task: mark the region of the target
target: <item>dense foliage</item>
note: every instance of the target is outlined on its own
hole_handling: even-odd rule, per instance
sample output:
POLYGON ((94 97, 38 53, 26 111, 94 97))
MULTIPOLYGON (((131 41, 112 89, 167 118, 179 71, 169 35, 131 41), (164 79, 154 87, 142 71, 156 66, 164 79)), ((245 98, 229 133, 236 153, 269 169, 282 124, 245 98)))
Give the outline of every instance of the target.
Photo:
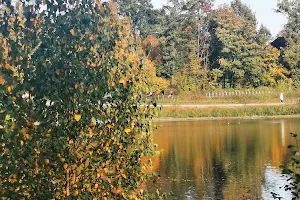
POLYGON ((13 7, 7 0, 1 4, 0 17, 0 123, 0 199, 139 199, 150 198, 142 187, 150 175, 148 168, 150 163, 141 157, 152 153, 151 138, 151 128, 149 123, 152 113, 149 106, 143 106, 142 95, 146 90, 150 75, 155 79, 151 62, 145 57, 138 37, 131 30, 131 24, 128 18, 119 16, 116 3, 84 0, 71 2, 59 1, 54 2, 46 0, 42 6, 40 0, 31 5, 26 3, 13 7))
POLYGON ((297 52, 299 52, 299 0, 284 0, 278 3, 278 11, 286 15, 289 20, 280 36, 284 36, 287 40, 289 45, 284 49, 275 49, 269 44, 272 40, 270 31, 262 24, 258 29, 256 16, 253 11, 240 0, 233 0, 230 5, 224 5, 216 9, 213 8, 213 1, 209 0, 170 0, 162 9, 155 9, 144 1, 129 1, 121 5, 121 10, 138 19, 135 28, 141 32, 143 39, 157 41, 148 56, 156 65, 156 74, 161 77, 170 81, 171 86, 181 90, 208 90, 220 88, 254 88, 264 86, 276 88, 280 86, 287 88, 292 86, 299 87, 300 77, 297 52), (143 27, 139 24, 143 21, 143 27))
POLYGON ((300 2, 299 0, 284 0, 279 3, 279 7, 278 11, 283 14, 287 16, 288 20, 287 24, 286 24, 282 34, 286 39, 288 44, 288 48, 284 49, 282 59, 284 64, 289 71, 290 69, 291 75, 292 80, 293 78, 293 83, 296 88, 300 88, 300 58, 299 56, 300 48, 300 2))

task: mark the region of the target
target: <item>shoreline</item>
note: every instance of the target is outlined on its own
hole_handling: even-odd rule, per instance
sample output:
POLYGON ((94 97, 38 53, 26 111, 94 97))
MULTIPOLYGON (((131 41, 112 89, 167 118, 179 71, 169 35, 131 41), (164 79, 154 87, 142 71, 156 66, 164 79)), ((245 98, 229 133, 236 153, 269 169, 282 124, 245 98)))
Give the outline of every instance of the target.
POLYGON ((276 119, 280 118, 285 119, 300 118, 300 114, 296 114, 298 115, 282 115, 264 116, 252 116, 234 117, 203 117, 197 118, 199 117, 193 118, 155 118, 151 121, 154 122, 171 122, 188 121, 197 121, 214 120, 226 120, 243 119, 276 119))
POLYGON ((271 106, 280 106, 293 105, 297 105, 297 103, 223 103, 225 104, 220 103, 218 104, 160 104, 156 106, 164 108, 164 107, 168 108, 173 107, 194 108, 208 108, 223 107, 228 108, 228 107, 232 108, 237 107, 252 107, 271 106))

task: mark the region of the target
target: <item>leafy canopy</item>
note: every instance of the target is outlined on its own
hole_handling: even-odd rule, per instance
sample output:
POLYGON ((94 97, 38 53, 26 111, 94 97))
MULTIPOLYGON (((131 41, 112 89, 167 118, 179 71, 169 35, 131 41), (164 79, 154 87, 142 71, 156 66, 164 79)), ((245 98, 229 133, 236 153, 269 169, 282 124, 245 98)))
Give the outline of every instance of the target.
POLYGON ((138 72, 148 66, 137 36, 131 32, 131 25, 128 18, 120 17, 116 3, 85 0, 66 3, 62 1, 53 2, 45 0, 44 10, 40 10, 41 1, 36 1, 34 6, 22 5, 19 10, 6 3, 1 7, 0 23, 0 122, 0 177, 1 185, 0 196, 5 199, 141 199, 150 198, 141 187, 149 175, 146 171, 149 166, 147 162, 142 162, 141 157, 152 152, 149 118, 152 112, 148 106, 141 107, 142 100, 141 96, 147 85, 146 78, 138 72))

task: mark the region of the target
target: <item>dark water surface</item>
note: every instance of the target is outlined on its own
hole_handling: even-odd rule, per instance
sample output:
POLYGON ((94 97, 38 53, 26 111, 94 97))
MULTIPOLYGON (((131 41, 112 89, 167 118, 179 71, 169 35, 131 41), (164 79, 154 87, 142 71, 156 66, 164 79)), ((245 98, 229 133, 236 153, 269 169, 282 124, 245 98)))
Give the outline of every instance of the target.
POLYGON ((290 193, 285 191, 283 187, 286 184, 288 177, 281 175, 279 166, 288 160, 289 152, 286 146, 294 142, 289 133, 292 132, 300 134, 300 119, 242 120, 222 120, 175 122, 155 123, 158 127, 154 135, 154 143, 158 144, 158 148, 163 150, 159 155, 153 159, 153 166, 154 170, 160 173, 161 177, 155 185, 150 189, 160 189, 165 192, 172 191, 173 195, 172 199, 226 199, 230 200, 241 199, 272 199, 271 192, 279 193, 283 198, 288 200, 292 199, 290 193))

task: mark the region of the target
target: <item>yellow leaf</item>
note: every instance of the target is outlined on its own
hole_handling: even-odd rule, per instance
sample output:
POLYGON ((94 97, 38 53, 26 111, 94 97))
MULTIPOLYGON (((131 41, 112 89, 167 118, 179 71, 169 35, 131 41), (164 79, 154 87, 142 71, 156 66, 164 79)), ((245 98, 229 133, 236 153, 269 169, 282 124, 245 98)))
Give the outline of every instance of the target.
POLYGON ((11 120, 10 119, 10 115, 5 115, 5 121, 11 120))
POLYGON ((134 128, 135 124, 135 122, 131 122, 131 128, 134 128))
POLYGON ((106 173, 108 173, 108 168, 104 168, 104 173, 108 174, 106 173))
POLYGON ((36 154, 40 154, 40 151, 36 148, 34 148, 34 150, 36 154))
POLYGON ((126 133, 130 133, 132 130, 129 128, 125 128, 124 131, 126 133))
POLYGON ((23 128, 24 129, 20 129, 22 130, 20 131, 27 140, 29 140, 33 137, 29 134, 29 131, 27 129, 23 128))
POLYGON ((12 89, 12 87, 10 86, 7 87, 7 92, 10 93, 12 89))
POLYGON ((96 178, 100 178, 101 177, 100 173, 97 173, 96 178))
POLYGON ((92 62, 90 63, 90 67, 96 67, 96 64, 92 62))
POLYGON ((67 169, 68 168, 68 164, 66 162, 63 166, 64 169, 67 169))
POLYGON ((91 34, 90 36, 89 34, 89 40, 94 40, 95 38, 95 36, 91 34))
POLYGON ((71 183, 74 184, 76 183, 76 174, 73 174, 72 177, 71 183))
POLYGON ((33 124, 31 122, 27 120, 26 123, 27 126, 31 126, 33 124))
POLYGON ((85 168, 87 168, 88 167, 90 163, 88 159, 85 161, 85 168))
POLYGON ((70 191, 68 183, 65 190, 65 193, 67 197, 70 196, 70 191))
POLYGON ((74 117, 75 121, 77 121, 77 122, 81 119, 81 115, 79 114, 75 114, 74 117))
POLYGON ((10 130, 14 129, 15 125, 15 122, 13 120, 11 124, 10 130))
POLYGON ((9 181, 10 183, 14 183, 18 180, 15 178, 17 178, 16 174, 13 174, 9 176, 9 181))
POLYGON ((121 176, 126 179, 128 177, 123 173, 122 172, 121 176))
POLYGON ((126 83, 125 79, 121 78, 119 81, 119 83, 125 85, 126 83))
MULTIPOLYGON (((125 196, 124 193, 124 189, 122 188, 118 188, 118 189, 114 187, 113 186, 111 190, 112 192, 112 193, 116 194, 120 194, 124 195, 123 197, 125 197, 125 196)), ((127 198, 124 198, 124 200, 125 199, 127 198)))
POLYGON ((92 117, 91 119, 90 126, 95 126, 96 122, 97 122, 96 119, 97 118, 92 117))
POLYGON ((75 33, 74 29, 71 29, 70 32, 73 37, 75 34, 75 33))
POLYGON ((7 63, 6 62, 5 67, 7 70, 10 69, 10 65, 7 63))
POLYGON ((6 155, 10 152, 9 151, 6 147, 4 150, 4 155, 6 155))
POLYGON ((56 197, 59 197, 60 196, 60 192, 57 191, 55 194, 56 197))
POLYGON ((113 126, 111 124, 108 124, 107 126, 110 130, 113 126))
POLYGON ((4 85, 5 81, 6 82, 2 76, 1 75, 0 73, 0 85, 4 85))

